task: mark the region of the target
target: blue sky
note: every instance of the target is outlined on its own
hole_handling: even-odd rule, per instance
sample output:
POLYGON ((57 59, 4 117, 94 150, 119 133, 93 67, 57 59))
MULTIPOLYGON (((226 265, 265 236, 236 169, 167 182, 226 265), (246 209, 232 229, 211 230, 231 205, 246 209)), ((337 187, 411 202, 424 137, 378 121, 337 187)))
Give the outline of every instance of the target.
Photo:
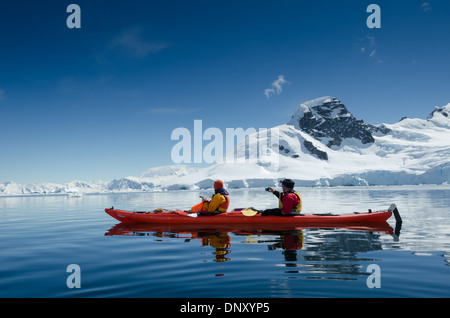
POLYGON ((356 117, 373 124, 397 122, 403 116, 426 118, 434 107, 450 104, 450 2, 446 0, 347 1, 253 0, 116 1, 112 0, 22 1, 5 0, 0 5, 0 182, 13 181, 20 183, 106 180, 140 174, 149 168, 173 163, 170 154, 175 142, 170 137, 174 128, 183 127, 193 131, 194 120, 202 119, 204 128, 268 128, 288 122, 297 105, 306 100, 329 95, 338 97, 356 117), (81 29, 68 29, 66 7, 73 2, 81 7, 81 29), (381 7, 381 29, 368 29, 366 7, 373 2, 381 7))

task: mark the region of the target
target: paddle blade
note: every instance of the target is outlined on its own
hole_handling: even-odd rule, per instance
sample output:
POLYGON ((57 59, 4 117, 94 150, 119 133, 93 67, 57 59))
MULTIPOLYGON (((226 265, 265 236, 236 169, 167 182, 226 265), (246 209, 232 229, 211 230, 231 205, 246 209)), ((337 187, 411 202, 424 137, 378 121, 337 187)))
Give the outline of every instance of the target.
POLYGON ((188 213, 184 211, 172 211, 172 213, 178 214, 178 215, 190 217, 195 218, 198 216, 197 213, 188 213))
POLYGON ((259 211, 256 211, 252 209, 245 209, 241 210, 241 213, 245 216, 250 216, 248 217, 254 216, 259 213, 257 212, 259 211))

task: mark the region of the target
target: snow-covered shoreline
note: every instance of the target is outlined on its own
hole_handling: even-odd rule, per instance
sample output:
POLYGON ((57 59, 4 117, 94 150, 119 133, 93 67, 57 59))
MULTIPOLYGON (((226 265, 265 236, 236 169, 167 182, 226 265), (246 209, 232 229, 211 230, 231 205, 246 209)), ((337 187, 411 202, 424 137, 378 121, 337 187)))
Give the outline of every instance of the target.
MULTIPOLYGON (((196 191, 211 190, 211 188, 171 189, 173 190, 167 189, 156 188, 151 190, 118 191, 100 192, 78 193, 49 193, 41 194, 37 193, 31 194, 0 194, 0 198, 9 198, 42 197, 57 197, 80 198, 87 196, 110 195, 144 194, 155 193, 175 193, 189 191, 187 192, 196 191)), ((401 190, 439 190, 450 190, 450 184, 442 184, 438 185, 432 184, 421 184, 417 185, 381 185, 359 186, 348 186, 343 185, 333 186, 318 186, 314 187, 304 186, 295 186, 296 190, 300 191, 308 189, 327 190, 343 190, 341 189, 350 190, 384 190, 388 191, 401 190)), ((230 192, 242 190, 256 190, 265 191, 265 187, 247 187, 245 188, 227 188, 230 192)), ((280 187, 278 183, 277 187, 280 187)))
MULTIPOLYGON (((154 184, 154 186, 149 186, 150 181, 146 180, 140 182, 138 177, 132 177, 108 182, 97 182, 90 184, 86 182, 80 183, 84 186, 79 187, 73 186, 73 183, 59 185, 46 183, 27 186, 12 183, 0 184, 0 197, 27 196, 74 196, 96 194, 133 193, 140 193, 174 191, 186 190, 189 191, 211 189, 214 179, 212 178, 207 178, 195 183, 188 183, 180 182, 180 178, 167 180, 161 184, 154 184), (117 188, 111 187, 112 184, 121 185, 117 188)), ((427 183, 423 182, 428 174, 420 175, 411 175, 400 172, 397 174, 384 171, 368 172, 361 174, 338 176, 334 178, 323 178, 316 180, 301 180, 293 178, 296 184, 296 188, 337 188, 344 187, 348 188, 387 187, 405 187, 410 186, 415 187, 419 186, 436 187, 440 188, 445 187, 450 187, 447 181, 436 183, 429 182, 427 183), (393 182, 385 182, 391 180, 393 182)), ((280 178, 255 178, 249 179, 228 180, 224 182, 227 189, 243 189, 264 188, 269 186, 278 187, 280 178)))

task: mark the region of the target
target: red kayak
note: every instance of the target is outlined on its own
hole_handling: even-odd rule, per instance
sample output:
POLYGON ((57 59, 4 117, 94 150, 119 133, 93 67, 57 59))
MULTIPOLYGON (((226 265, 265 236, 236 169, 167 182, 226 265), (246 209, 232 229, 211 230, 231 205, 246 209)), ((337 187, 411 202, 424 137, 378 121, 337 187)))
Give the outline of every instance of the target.
POLYGON ((366 222, 384 222, 392 216, 393 212, 399 214, 394 204, 388 210, 373 212, 358 213, 338 215, 330 214, 309 214, 293 216, 263 216, 260 214, 250 215, 245 215, 242 210, 237 210, 226 213, 217 214, 217 215, 204 216, 184 211, 144 212, 125 211, 112 208, 105 209, 105 212, 114 218, 122 222, 130 222, 160 224, 291 224, 307 224, 317 223, 324 224, 343 223, 366 222))

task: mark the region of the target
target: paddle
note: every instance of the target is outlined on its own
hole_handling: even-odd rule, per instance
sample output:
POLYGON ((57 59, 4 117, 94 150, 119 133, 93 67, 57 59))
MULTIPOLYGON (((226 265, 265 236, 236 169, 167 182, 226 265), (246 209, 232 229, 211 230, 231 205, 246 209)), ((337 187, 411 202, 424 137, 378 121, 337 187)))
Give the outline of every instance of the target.
MULTIPOLYGON (((197 213, 188 213, 184 211, 173 210, 172 212, 182 216, 186 216, 190 217, 195 218, 198 216, 197 213)), ((166 212, 164 211, 168 212, 170 210, 161 209, 163 208, 159 208, 153 211, 153 212, 157 213, 166 212)), ((139 213, 149 213, 147 212, 136 212, 139 213)))
POLYGON ((188 213, 181 211, 172 211, 175 213, 179 215, 195 218, 199 216, 198 215, 197 213, 188 213))

